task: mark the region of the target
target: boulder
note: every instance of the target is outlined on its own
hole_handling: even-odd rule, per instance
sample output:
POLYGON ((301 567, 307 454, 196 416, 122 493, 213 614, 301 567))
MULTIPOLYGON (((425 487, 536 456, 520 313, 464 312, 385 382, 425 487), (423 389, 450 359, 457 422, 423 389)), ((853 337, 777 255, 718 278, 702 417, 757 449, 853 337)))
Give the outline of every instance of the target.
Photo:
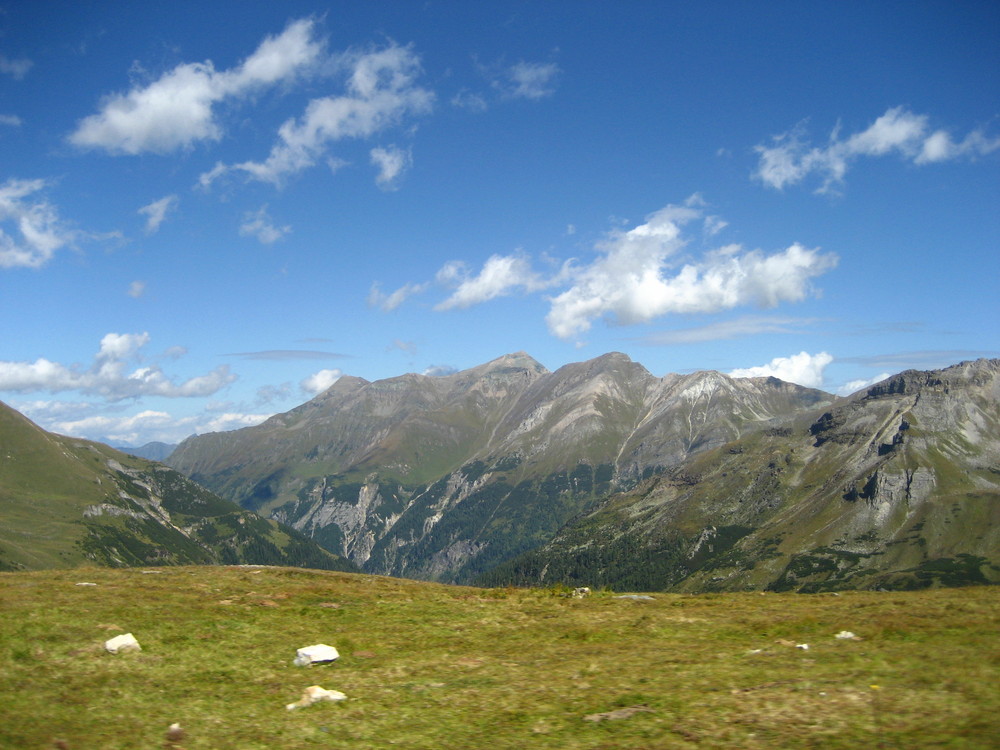
POLYGON ((129 651, 141 651, 140 645, 132 633, 126 633, 105 641, 105 649, 109 652, 113 654, 123 653, 129 651))
POLYGON ((297 655, 293 662, 297 666, 307 666, 313 663, 333 661, 339 658, 339 654, 336 648, 323 644, 318 644, 297 649, 297 655))

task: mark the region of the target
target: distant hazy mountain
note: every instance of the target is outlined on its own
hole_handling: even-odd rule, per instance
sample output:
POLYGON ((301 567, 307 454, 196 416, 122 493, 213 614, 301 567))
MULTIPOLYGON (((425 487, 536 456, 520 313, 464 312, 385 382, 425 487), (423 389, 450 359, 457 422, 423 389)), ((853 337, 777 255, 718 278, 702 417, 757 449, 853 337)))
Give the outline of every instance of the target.
POLYGON ((780 427, 799 415, 830 406, 834 396, 770 378, 733 379, 713 371, 657 378, 622 354, 611 354, 549 372, 525 353, 517 353, 443 378, 410 374, 373 383, 346 376, 310 402, 255 427, 194 437, 181 443, 167 463, 225 497, 291 525, 372 572, 450 581, 466 581, 519 554, 547 542, 571 519, 593 509, 609 495, 676 468, 697 455, 750 434, 780 427))
POLYGON ((153 441, 137 447, 133 446, 114 446, 116 449, 128 454, 155 461, 162 461, 166 460, 176 447, 176 444, 169 444, 153 441))
POLYGON ((323 549, 293 530, 244 510, 202 488, 166 466, 119 452, 103 444, 48 433, 8 406, 0 402, 0 570, 33 569, 93 564, 116 566, 212 563, 261 563, 356 571, 352 563, 323 549))

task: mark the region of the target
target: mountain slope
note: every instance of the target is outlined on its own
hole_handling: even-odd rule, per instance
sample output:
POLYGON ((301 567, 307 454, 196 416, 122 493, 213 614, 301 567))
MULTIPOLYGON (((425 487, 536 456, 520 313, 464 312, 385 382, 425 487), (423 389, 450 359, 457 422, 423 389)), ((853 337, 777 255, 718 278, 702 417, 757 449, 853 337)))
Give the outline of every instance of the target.
POLYGON ((747 436, 701 454, 678 469, 650 479, 562 529, 550 543, 505 564, 480 580, 491 583, 561 582, 638 589, 711 590, 770 589, 808 591, 842 588, 907 588, 938 584, 1000 582, 1000 360, 979 360, 932 372, 907 371, 788 425, 747 436))
POLYGON ((273 563, 343 570, 356 569, 349 562, 324 550, 295 531, 259 517, 207 491, 168 467, 117 451, 105 445, 48 433, 8 406, 0 402, 0 569, 37 569, 92 564, 112 566, 223 563, 273 563))
POLYGON ((550 372, 520 352, 447 377, 408 375, 372 383, 356 378, 344 378, 312 401, 255 427, 187 439, 172 454, 168 463, 219 494, 291 525, 372 572, 448 581, 465 581, 522 552, 547 542, 560 527, 611 493, 747 433, 772 427, 815 405, 831 403, 830 395, 767 378, 735 380, 714 371, 658 378, 617 352, 550 372))

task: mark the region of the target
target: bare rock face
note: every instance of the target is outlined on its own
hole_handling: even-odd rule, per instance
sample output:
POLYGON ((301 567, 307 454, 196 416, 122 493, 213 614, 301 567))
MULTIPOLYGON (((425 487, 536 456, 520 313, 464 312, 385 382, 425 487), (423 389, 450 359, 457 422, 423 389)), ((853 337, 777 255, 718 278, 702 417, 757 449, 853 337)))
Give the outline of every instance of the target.
POLYGON ((551 372, 522 352, 444 377, 409 375, 371 383, 357 378, 343 379, 312 401, 253 428, 189 439, 174 451, 169 463, 224 496, 290 525, 372 572, 454 581, 466 580, 549 538, 561 525, 611 492, 636 484, 645 476, 677 466, 697 454, 759 430, 776 426, 817 405, 833 403, 830 395, 768 378, 735 380, 714 371, 658 378, 623 354, 613 353, 551 372))

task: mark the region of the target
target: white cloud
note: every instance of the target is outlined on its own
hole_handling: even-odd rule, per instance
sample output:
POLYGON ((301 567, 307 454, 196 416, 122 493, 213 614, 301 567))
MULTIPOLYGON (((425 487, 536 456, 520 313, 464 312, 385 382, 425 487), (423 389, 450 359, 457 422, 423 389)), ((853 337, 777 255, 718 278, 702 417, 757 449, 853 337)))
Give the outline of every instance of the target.
POLYGON ((346 53, 340 61, 348 73, 345 95, 320 98, 310 101, 300 119, 289 119, 279 129, 277 142, 263 162, 249 161, 229 166, 220 164, 200 177, 200 185, 207 187, 220 176, 234 170, 243 172, 254 179, 280 186, 287 177, 312 166, 324 156, 329 143, 348 138, 365 138, 399 123, 406 114, 421 114, 430 110, 434 94, 414 84, 421 68, 419 58, 410 48, 391 43, 383 49, 362 53, 346 53))
POLYGON ((388 294, 382 292, 379 284, 375 281, 370 290, 367 302, 370 307, 376 307, 385 312, 390 312, 396 309, 409 297, 425 291, 428 285, 408 283, 388 294))
POLYGON ((42 179, 28 180, 10 179, 0 187, 0 268, 24 267, 38 268, 46 264, 60 247, 73 244, 75 233, 64 227, 54 206, 39 195, 48 184, 42 179))
POLYGON ((372 149, 370 153, 371 163, 380 169, 376 179, 377 185, 384 190, 395 190, 398 185, 398 181, 402 174, 412 163, 412 155, 410 151, 399 148, 393 145, 387 148, 377 147, 372 149))
POLYGON ((272 244, 292 231, 290 226, 275 227, 267 211, 267 205, 263 205, 259 210, 247 212, 239 230, 241 236, 254 236, 263 244, 272 244))
POLYGON ((901 107, 889 109, 865 130, 845 138, 840 137, 839 128, 833 131, 826 147, 814 147, 804 139, 804 127, 800 125, 788 132, 775 137, 771 146, 759 145, 754 150, 761 156, 754 176, 766 185, 778 189, 801 182, 813 172, 823 177, 823 183, 817 192, 826 192, 842 181, 850 163, 859 157, 877 157, 894 153, 917 165, 965 157, 972 158, 987 154, 1000 148, 1000 138, 987 138, 982 130, 975 130, 957 143, 945 129, 931 132, 927 115, 917 115, 901 107))
MULTIPOLYGON (((596 257, 588 265, 572 259, 560 263, 542 256, 556 270, 546 275, 535 270, 529 257, 521 251, 508 255, 493 254, 475 274, 463 260, 448 261, 436 274, 436 281, 454 291, 433 308, 438 311, 465 308, 520 291, 528 294, 561 287, 565 290, 549 299, 550 309, 545 319, 551 333, 566 340, 589 330, 595 319, 604 318, 621 325, 643 323, 668 314, 707 314, 744 306, 772 308, 782 303, 801 301, 814 292, 810 280, 837 266, 837 256, 794 243, 782 251, 770 254, 729 244, 704 253, 700 259, 678 255, 687 245, 683 227, 697 220, 704 220, 702 238, 709 237, 726 222, 715 216, 704 217, 704 202, 696 194, 682 205, 669 205, 647 217, 645 222, 629 230, 615 229, 595 247, 596 257)), ((408 284, 388 296, 375 283, 369 295, 369 304, 387 310, 397 308, 411 293, 424 290, 424 285, 408 284)), ((745 331, 766 324, 746 322, 745 331)), ((724 336, 745 335, 731 329, 724 336)), ((722 337, 719 330, 707 335, 722 337)))
POLYGON ((14 127, 19 127, 22 123, 21 118, 15 115, 0 114, 0 125, 4 125, 14 127))
POLYGON ((155 365, 141 366, 140 350, 149 342, 149 334, 125 334, 109 333, 102 338, 99 350, 91 366, 85 369, 76 365, 68 366, 42 358, 32 362, 0 361, 0 391, 11 391, 24 393, 76 391, 86 395, 99 396, 109 401, 116 401, 143 396, 182 397, 200 397, 214 394, 236 379, 227 366, 221 366, 204 375, 192 377, 179 383, 166 375, 160 367, 155 365))
POLYGON ((156 232, 165 219, 168 212, 177 207, 179 200, 178 195, 172 194, 151 203, 139 209, 138 213, 147 217, 145 230, 146 234, 152 234, 156 232))
POLYGON ((323 369, 307 377, 300 382, 300 386, 304 392, 312 395, 316 395, 326 390, 330 387, 341 377, 342 373, 341 369, 323 369))
POLYGON ((885 372, 871 378, 854 380, 844 384, 837 389, 838 395, 845 396, 850 395, 862 389, 875 384, 890 377, 891 373, 885 372))
POLYGON ((781 380, 812 388, 818 388, 822 386, 824 369, 834 360, 830 354, 823 352, 813 355, 803 351, 797 354, 786 357, 773 358, 769 364, 754 367, 737 369, 730 372, 730 376, 736 378, 767 377, 775 377, 781 380))
POLYGON ((114 154, 167 153, 206 140, 217 140, 223 135, 214 110, 225 99, 245 96, 258 90, 292 78, 318 60, 324 44, 314 39, 314 23, 310 18, 292 22, 278 37, 267 37, 253 53, 237 67, 218 72, 211 61, 181 64, 145 86, 135 86, 126 93, 110 95, 102 102, 99 113, 84 118, 69 138, 70 142, 81 147, 104 149, 114 154))
POLYGON ((22 80, 33 65, 32 61, 25 58, 11 59, 0 53, 0 73, 10 76, 16 80, 22 80))
POLYGON ((127 293, 130 296, 134 298, 139 298, 145 293, 146 285, 146 281, 136 280, 130 283, 127 293))
POLYGON ((447 264, 437 273, 437 280, 447 285, 456 285, 455 290, 450 297, 435 306, 435 310, 447 310, 455 308, 466 308, 502 296, 508 295, 520 288, 527 292, 531 292, 546 288, 550 283, 532 269, 529 260, 523 255, 518 254, 509 256, 493 255, 487 260, 479 273, 474 276, 470 275, 464 263, 456 260, 447 264))
POLYGON ((747 305, 774 307, 783 302, 801 301, 811 292, 810 279, 836 266, 836 256, 794 244, 783 251, 766 256, 761 250, 744 251, 740 246, 727 246, 707 253, 701 261, 685 263, 676 273, 667 261, 686 245, 681 230, 685 224, 702 216, 700 207, 670 205, 650 216, 646 222, 626 232, 616 231, 598 249, 601 255, 590 265, 577 270, 572 287, 554 298, 547 319, 549 329, 560 338, 570 338, 589 330, 594 319, 607 316, 620 324, 641 323, 668 314, 710 313, 747 305))
POLYGON ((494 84, 503 89, 505 94, 513 98, 523 98, 535 100, 552 95, 555 90, 555 80, 561 70, 555 63, 533 63, 521 61, 506 69, 503 81, 498 81, 494 84))

